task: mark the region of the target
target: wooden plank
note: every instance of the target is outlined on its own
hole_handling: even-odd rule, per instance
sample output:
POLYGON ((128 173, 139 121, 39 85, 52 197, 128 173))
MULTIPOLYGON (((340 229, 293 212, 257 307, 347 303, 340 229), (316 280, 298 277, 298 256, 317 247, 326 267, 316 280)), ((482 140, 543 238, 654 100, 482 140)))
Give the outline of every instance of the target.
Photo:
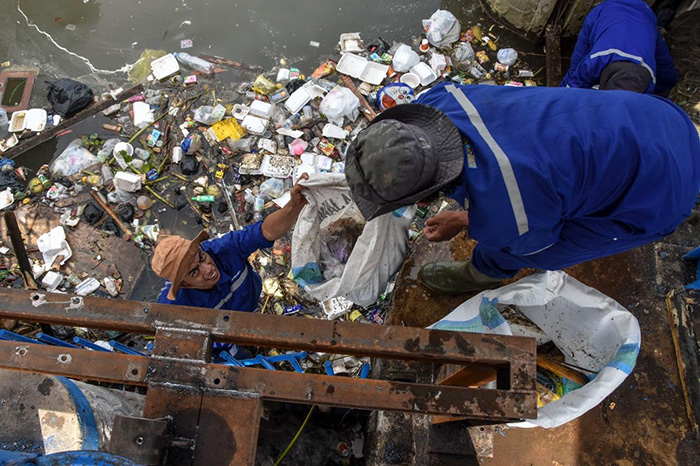
MULTIPOLYGON (((99 279, 118 271, 124 280, 120 296, 128 299, 145 268, 145 264, 141 257, 141 251, 135 244, 101 231, 82 221, 75 227, 65 227, 67 240, 73 252, 72 256, 59 271, 66 275, 73 273, 80 275, 84 273, 99 279), (102 260, 97 259, 99 254, 102 260)), ((15 212, 18 224, 31 258, 42 259, 41 253, 34 249, 38 238, 60 224, 60 216, 47 206, 30 204, 19 208, 15 212)), ((4 222, 0 222, 0 240, 9 245, 9 236, 4 222)))

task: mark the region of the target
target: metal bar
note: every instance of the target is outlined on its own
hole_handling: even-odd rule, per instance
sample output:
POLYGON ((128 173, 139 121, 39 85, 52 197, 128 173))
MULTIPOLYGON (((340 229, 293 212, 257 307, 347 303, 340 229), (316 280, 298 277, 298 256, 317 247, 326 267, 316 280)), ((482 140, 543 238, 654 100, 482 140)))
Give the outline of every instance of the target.
POLYGON ((127 355, 61 347, 12 341, 0 341, 0 353, 4 357, 0 359, 0 368, 14 370, 88 379, 97 381, 138 385, 147 385, 146 376, 149 358, 140 356, 127 355))
MULTIPOLYGON (((360 379, 281 371, 236 367, 218 364, 206 364, 155 356, 150 358, 6 341, 0 341, 0 353, 7 356, 0 360, 1 368, 136 385, 159 384, 184 388, 195 386, 241 396, 258 396, 263 399, 354 408, 442 414, 466 415, 470 417, 509 420, 536 417, 536 398, 532 391, 512 390, 491 390, 406 383, 369 379, 360 379)), ((160 417, 168 415, 156 409, 145 417, 160 417)))
POLYGON ((203 396, 196 441, 194 466, 226 465, 235 466, 246 466, 255 464, 255 460, 262 407, 262 400, 258 397, 220 396, 221 393, 205 390, 203 396))
POLYGON ((59 124, 35 136, 23 143, 17 145, 4 153, 4 157, 13 159, 25 152, 51 139, 64 130, 82 121, 95 115, 99 112, 136 94, 143 90, 143 85, 138 85, 124 91, 118 95, 116 100, 107 100, 98 104, 92 104, 86 109, 74 116, 65 120, 59 124))
POLYGON ((135 333, 153 334, 158 327, 166 328, 171 327, 208 332, 214 340, 247 345, 407 360, 415 360, 438 363, 477 364, 510 368, 510 389, 534 390, 536 342, 533 338, 468 333, 390 326, 385 326, 262 315, 254 313, 218 311, 210 309, 92 297, 83 298, 10 289, 2 289, 0 295, 0 318, 16 318, 22 320, 117 330, 135 333))
POLYGON ((32 274, 32 270, 25 246, 22 238, 21 231, 18 225, 14 212, 5 212, 4 217, 8 233, 10 237, 11 243, 23 277, 25 288, 31 290, 35 290, 38 288, 32 274))

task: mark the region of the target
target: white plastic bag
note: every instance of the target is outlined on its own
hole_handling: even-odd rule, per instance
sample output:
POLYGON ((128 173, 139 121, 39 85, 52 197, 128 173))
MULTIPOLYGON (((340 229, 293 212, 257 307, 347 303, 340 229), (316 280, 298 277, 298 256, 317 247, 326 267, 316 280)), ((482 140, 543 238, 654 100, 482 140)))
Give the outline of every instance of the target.
POLYGON ((523 331, 522 327, 508 324, 499 312, 499 308, 508 305, 513 306, 541 329, 564 354, 566 362, 596 373, 595 378, 582 387, 567 393, 561 398, 538 409, 538 419, 511 424, 516 427, 558 427, 582 415, 600 403, 616 389, 633 370, 640 347, 641 333, 637 319, 631 313, 609 297, 596 290, 585 285, 561 271, 551 271, 530 276, 498 289, 485 291, 466 301, 445 317, 429 328, 438 329, 508 335, 533 336, 523 331))
POLYGON ((438 10, 427 20, 423 20, 422 24, 426 32, 427 38, 431 45, 438 47, 444 47, 458 40, 460 36, 461 28, 459 21, 453 14, 446 10, 438 10))
POLYGON ((225 107, 218 103, 215 107, 209 106, 202 106, 196 109, 194 113, 194 117, 195 121, 199 122, 206 125, 212 125, 220 121, 225 115, 226 110, 225 107))
POLYGON ((516 50, 511 48, 504 48, 498 50, 497 54, 497 58, 500 63, 507 66, 512 66, 516 62, 518 58, 518 54, 516 50))
POLYGON ((405 44, 401 44, 396 50, 393 56, 392 62, 392 66, 395 71, 401 73, 407 72, 414 66, 420 62, 420 56, 409 46, 405 44))
POLYGON ((75 139, 65 149, 51 164, 50 169, 52 175, 60 177, 73 175, 99 162, 99 161, 90 151, 83 147, 80 139, 75 139))
POLYGON ((467 71, 471 67, 471 63, 475 57, 475 53, 471 45, 467 42, 463 42, 453 48, 452 57, 452 61, 455 68, 460 71, 467 71))
POLYGON ((348 88, 342 87, 336 87, 324 97, 319 107, 319 111, 332 123, 340 127, 344 126, 344 117, 348 117, 351 122, 355 120, 359 115, 359 109, 360 101, 348 88))
POLYGON ((399 211, 384 215, 367 222, 348 258, 341 276, 325 281, 320 264, 323 233, 330 225, 340 219, 360 215, 357 207, 352 200, 344 175, 332 173, 316 173, 300 183, 308 188, 303 192, 309 202, 301 212, 293 233, 292 246, 292 269, 295 281, 315 299, 322 301, 341 296, 361 306, 373 304, 385 290, 390 278, 402 265, 408 244, 408 229, 415 213, 415 207, 404 208, 399 211))

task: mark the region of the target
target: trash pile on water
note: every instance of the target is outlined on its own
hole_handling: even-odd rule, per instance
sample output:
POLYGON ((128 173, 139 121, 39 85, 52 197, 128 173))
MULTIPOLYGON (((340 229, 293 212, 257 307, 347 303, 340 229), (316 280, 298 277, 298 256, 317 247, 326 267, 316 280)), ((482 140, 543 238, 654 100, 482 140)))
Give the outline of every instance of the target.
MULTIPOLYGON (((514 49, 501 46, 497 37, 478 25, 464 29, 452 14, 441 9, 423 23, 423 33, 414 44, 392 43, 378 38, 366 43, 358 32, 340 35, 338 59, 328 58, 308 75, 281 60, 279 66, 262 74, 220 57, 146 51, 129 76, 144 81, 144 90, 102 111, 112 122, 102 127, 114 137, 77 136, 66 149, 35 174, 5 158, 0 163, 0 208, 10 210, 26 204, 45 204, 60 216, 61 226, 50 231, 49 250, 59 255, 62 246, 70 247, 70 230, 83 221, 101 232, 131 241, 141 250, 147 262, 161 233, 171 231, 171 225, 161 225, 155 212, 189 209, 213 237, 263 219, 289 201, 289 190, 303 173, 344 173, 344 158, 350 143, 376 114, 387 108, 412 102, 418 93, 440 82, 518 86, 537 86, 533 74, 514 49), (76 206, 59 207, 59 201, 92 192, 90 199, 76 206), (245 79, 227 83, 224 79, 234 67, 245 79)), ((394 284, 392 280, 375 304, 363 308, 339 296, 321 303, 309 298, 291 275, 291 232, 269 249, 256 252, 249 258, 264 280, 258 313, 318 318, 337 318, 382 325, 394 284)), ((46 291, 120 296, 121 279, 102 276, 72 277, 61 274, 61 263, 47 256, 41 245, 27 244, 28 249, 37 246, 43 255, 33 263, 34 278, 46 291)), ((250 365, 265 365, 366 377, 369 362, 352 357, 327 358, 300 354, 286 359, 274 350, 252 357, 250 365)), ((324 275, 338 276, 359 233, 344 227, 331 233, 326 256, 335 260, 324 264, 324 275)), ((5 286, 22 286, 21 273, 4 246, 0 267, 0 279, 5 286)), ((408 236, 413 241, 421 235, 424 219, 435 214, 444 204, 419 207, 408 236)), ((8 116, 0 114, 0 148, 8 139, 8 116)), ((25 139, 36 133, 26 126, 9 135, 25 139)), ((50 110, 47 129, 59 122, 50 110)), ((118 94, 119 90, 109 90, 103 97, 118 94)), ((149 354, 144 342, 137 350, 149 354)))

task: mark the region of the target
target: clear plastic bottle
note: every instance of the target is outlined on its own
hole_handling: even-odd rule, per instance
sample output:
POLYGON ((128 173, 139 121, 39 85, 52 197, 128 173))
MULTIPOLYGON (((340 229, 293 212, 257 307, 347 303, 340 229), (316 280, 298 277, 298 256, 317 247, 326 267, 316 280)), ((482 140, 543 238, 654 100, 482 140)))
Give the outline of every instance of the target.
POLYGON ((212 74, 214 71, 214 65, 207 61, 184 52, 173 53, 173 54, 181 64, 182 64, 197 71, 199 71, 205 74, 212 74))
POLYGON ((265 202, 263 197, 260 193, 255 197, 254 206, 254 222, 258 222, 263 220, 263 215, 265 202))

